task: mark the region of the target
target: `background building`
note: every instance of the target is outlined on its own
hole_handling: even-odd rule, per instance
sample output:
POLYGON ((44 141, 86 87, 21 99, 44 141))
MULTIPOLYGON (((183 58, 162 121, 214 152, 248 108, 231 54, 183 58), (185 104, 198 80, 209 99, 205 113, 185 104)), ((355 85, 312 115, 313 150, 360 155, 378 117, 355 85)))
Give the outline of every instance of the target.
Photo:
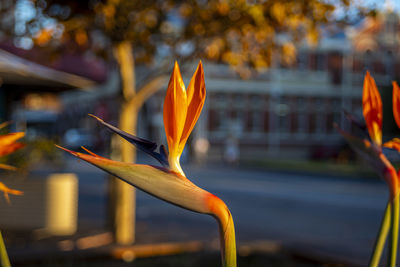
MULTIPOLYGON (((344 110, 357 115, 362 121, 362 86, 365 73, 368 69, 375 79, 383 97, 391 97, 391 81, 400 79, 400 65, 399 56, 400 32, 399 15, 389 10, 375 17, 369 17, 344 31, 339 29, 324 29, 322 38, 315 47, 305 44, 298 46, 296 63, 289 65, 284 65, 279 58, 273 67, 262 73, 253 75, 250 80, 243 80, 232 70, 228 66, 205 63, 205 75, 207 91, 207 101, 192 139, 205 138, 210 142, 209 158, 222 157, 230 139, 236 139, 239 146, 241 159, 255 159, 269 156, 286 158, 339 158, 345 143, 334 127, 335 122, 343 129, 351 131, 350 124, 345 117, 344 110)), ((150 116, 150 128, 157 132, 151 137, 165 141, 162 124, 162 107, 164 92, 160 92, 147 102, 148 114, 155 114, 150 116)), ((192 71, 186 71, 186 83, 188 84, 192 71)))

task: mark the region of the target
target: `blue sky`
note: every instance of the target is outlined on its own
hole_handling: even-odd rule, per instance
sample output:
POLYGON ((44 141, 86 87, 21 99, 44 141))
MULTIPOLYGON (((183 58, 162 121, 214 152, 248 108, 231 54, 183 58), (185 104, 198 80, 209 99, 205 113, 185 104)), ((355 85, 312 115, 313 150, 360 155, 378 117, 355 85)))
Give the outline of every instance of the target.
POLYGON ((357 2, 361 3, 361 4, 370 6, 374 6, 378 9, 382 10, 383 9, 387 6, 389 5, 392 6, 395 11, 400 12, 400 1, 398 0, 367 0, 361 1, 363 0, 359 0, 355 2, 357 2))

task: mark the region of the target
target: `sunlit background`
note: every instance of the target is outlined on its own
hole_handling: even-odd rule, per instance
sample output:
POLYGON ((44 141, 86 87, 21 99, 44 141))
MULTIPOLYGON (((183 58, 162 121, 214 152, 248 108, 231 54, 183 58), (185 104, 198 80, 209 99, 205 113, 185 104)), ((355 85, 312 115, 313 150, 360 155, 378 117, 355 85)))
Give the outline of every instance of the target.
MULTIPOLYGON (((12 163, 19 168, 16 172, 1 171, 1 179, 14 188, 24 191, 24 196, 11 196, 11 206, 0 197, 0 228, 3 232, 11 260, 15 266, 120 266, 220 266, 217 224, 213 219, 178 208, 139 191, 121 192, 112 177, 84 162, 78 161, 56 148, 54 143, 78 151, 84 146, 103 156, 120 160, 121 150, 128 149, 138 163, 159 164, 143 153, 129 150, 128 145, 87 115, 93 114, 116 126, 123 122, 121 115, 135 96, 139 96, 128 120, 136 122, 127 131, 146 139, 166 144, 163 120, 163 103, 169 77, 175 60, 179 63, 187 85, 200 59, 204 65, 207 98, 201 116, 188 141, 181 160, 183 168, 192 181, 223 199, 231 210, 236 226, 239 266, 326 266, 337 264, 348 266, 365 266, 372 249, 387 196, 386 186, 350 148, 336 128, 353 132, 346 111, 362 122, 362 83, 367 69, 375 79, 384 103, 383 134, 385 140, 400 135, 391 112, 392 80, 400 81, 400 1, 317 0, 213 1, 107 1, 1 0, 0 8, 0 122, 11 121, 9 131, 26 131, 26 148, 0 161, 12 163)), ((400 158, 393 152, 387 156, 395 161, 400 158)))

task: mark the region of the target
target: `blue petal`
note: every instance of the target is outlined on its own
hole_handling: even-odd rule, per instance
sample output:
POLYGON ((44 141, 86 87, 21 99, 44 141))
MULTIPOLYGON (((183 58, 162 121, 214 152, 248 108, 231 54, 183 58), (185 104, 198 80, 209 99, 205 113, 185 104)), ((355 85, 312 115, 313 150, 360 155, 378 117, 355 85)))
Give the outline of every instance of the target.
POLYGON ((361 122, 352 114, 345 110, 343 110, 344 113, 347 120, 350 121, 351 125, 353 125, 355 128, 356 134, 361 137, 363 138, 367 138, 369 141, 370 139, 368 131, 368 130, 365 124, 361 122))
POLYGON ((112 125, 105 122, 101 119, 91 114, 88 115, 94 118, 109 129, 119 135, 126 140, 134 145, 139 149, 153 157, 159 161, 163 166, 168 167, 169 167, 168 159, 168 155, 164 146, 162 144, 160 147, 160 152, 158 152, 154 151, 156 150, 158 145, 154 142, 149 141, 135 136, 125 132, 112 125))

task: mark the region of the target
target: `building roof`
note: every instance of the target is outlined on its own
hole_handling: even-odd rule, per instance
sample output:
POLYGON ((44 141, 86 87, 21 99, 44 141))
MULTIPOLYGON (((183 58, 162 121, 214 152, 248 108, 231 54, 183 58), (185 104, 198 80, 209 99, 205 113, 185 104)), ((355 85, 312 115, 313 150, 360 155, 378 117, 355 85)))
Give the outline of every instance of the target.
POLYGON ((17 56, 4 50, 0 50, 0 79, 3 84, 20 85, 28 85, 36 87, 40 86, 45 87, 47 91, 61 91, 76 88, 87 89, 95 86, 96 83, 93 80, 76 75, 57 70, 38 64, 17 56))

